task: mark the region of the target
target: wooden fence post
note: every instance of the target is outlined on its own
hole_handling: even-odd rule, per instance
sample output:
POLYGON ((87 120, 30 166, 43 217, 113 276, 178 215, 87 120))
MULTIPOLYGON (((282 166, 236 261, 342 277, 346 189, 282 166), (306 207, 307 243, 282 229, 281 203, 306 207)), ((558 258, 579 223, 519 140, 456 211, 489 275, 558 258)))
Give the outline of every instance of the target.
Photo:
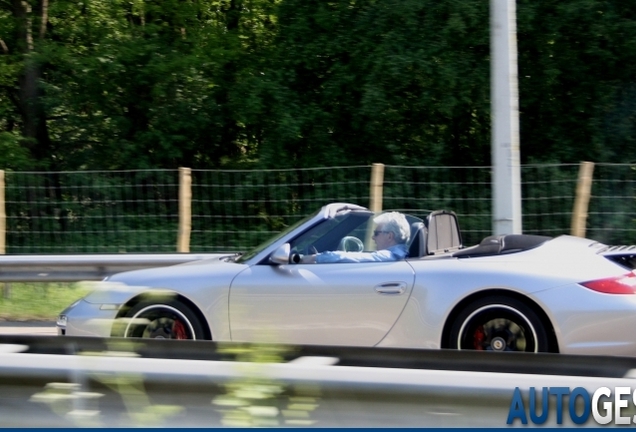
POLYGON ((382 211, 383 201, 384 165, 380 163, 374 163, 372 166, 370 186, 370 198, 369 209, 374 212, 378 212, 382 211))
MULTIPOLYGON (((6 221, 5 178, 5 171, 0 169, 0 254, 6 254, 6 221)), ((3 298, 7 299, 11 297, 11 284, 5 282, 3 288, 3 298)))
POLYGON ((581 237, 585 237, 586 233, 586 223, 588 214, 589 202, 591 194, 591 190, 594 167, 594 162, 581 162, 579 170, 576 192, 571 224, 571 235, 581 237))
POLYGON ((0 169, 0 254, 6 254, 6 218, 5 185, 5 171, 0 169))
POLYGON ((179 221, 177 245, 177 252, 190 252, 191 218, 192 196, 191 181, 191 169, 189 168, 179 167, 179 221))
MULTIPOLYGON (((382 211, 383 201, 384 164, 378 163, 374 163, 372 166, 370 184, 370 192, 369 209, 376 213, 382 211)), ((365 250, 370 250, 374 249, 374 244, 372 241, 373 230, 374 228, 372 224, 369 224, 365 237, 365 250)))

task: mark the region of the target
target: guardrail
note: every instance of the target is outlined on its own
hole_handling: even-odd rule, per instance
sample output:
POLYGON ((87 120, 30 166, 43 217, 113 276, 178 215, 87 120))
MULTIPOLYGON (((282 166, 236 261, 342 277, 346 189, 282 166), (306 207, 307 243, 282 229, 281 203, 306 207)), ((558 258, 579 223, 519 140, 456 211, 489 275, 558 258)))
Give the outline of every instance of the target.
POLYGON ((181 264, 204 259, 219 258, 228 254, 194 254, 176 253, 174 254, 119 254, 67 255, 0 255, 0 282, 74 282, 86 280, 101 280, 107 276, 124 271, 181 264))
MULTIPOLYGON (((601 387, 633 387, 633 369, 636 359, 542 354, 488 353, 427 350, 228 344, 198 341, 157 341, 83 338, 0 337, 0 418, 4 427, 139 426, 186 427, 244 426, 383 427, 505 427, 515 388, 584 388, 591 392, 601 387), (593 376, 581 376, 588 370, 597 370, 593 376), (492 371, 504 364, 504 371, 492 371)), ((551 414, 543 426, 555 426, 558 420, 551 414)), ((563 415, 563 426, 573 426, 568 415, 563 415)))

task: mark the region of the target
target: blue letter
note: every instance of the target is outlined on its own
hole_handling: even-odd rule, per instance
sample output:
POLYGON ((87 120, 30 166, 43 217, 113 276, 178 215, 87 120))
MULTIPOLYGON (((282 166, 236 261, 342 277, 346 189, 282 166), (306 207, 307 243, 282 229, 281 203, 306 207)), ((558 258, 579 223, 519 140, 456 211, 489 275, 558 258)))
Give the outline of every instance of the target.
POLYGON ((524 406, 519 387, 516 387, 512 399, 508 417, 507 424, 512 424, 515 418, 519 418, 524 425, 528 424, 524 406))
POLYGON ((548 388, 543 386, 542 393, 542 412, 540 416, 536 416, 536 392, 534 387, 530 387, 529 402, 530 417, 533 423, 538 424, 544 424, 549 416, 548 406, 549 401, 548 388))
POLYGON ((562 424, 563 410, 563 396, 569 394, 569 387, 550 387, 550 394, 557 396, 557 405, 556 409, 557 415, 557 424, 562 424))
POLYGON ((588 419, 590 414, 591 406, 591 400, 589 394, 585 388, 580 387, 576 387, 570 394, 569 403, 569 412, 571 420, 576 424, 581 424, 585 423, 588 419), (581 416, 576 416, 576 397, 578 396, 582 397, 584 403, 584 407, 583 412, 581 416))

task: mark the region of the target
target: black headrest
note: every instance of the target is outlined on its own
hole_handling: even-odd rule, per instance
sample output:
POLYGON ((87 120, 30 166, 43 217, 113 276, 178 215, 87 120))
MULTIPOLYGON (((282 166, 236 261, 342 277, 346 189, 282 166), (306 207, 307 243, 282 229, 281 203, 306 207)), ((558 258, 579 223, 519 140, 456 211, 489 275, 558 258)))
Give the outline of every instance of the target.
POLYGON ((425 254, 425 236, 426 230, 425 226, 423 222, 415 222, 411 224, 411 233, 408 246, 408 258, 418 258, 425 254))

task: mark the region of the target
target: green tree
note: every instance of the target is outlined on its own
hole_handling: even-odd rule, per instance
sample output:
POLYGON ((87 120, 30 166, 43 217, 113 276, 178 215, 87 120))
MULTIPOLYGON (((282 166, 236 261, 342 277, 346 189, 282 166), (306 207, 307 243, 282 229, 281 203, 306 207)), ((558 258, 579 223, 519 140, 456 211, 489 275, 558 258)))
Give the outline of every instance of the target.
POLYGON ((590 0, 540 1, 520 0, 518 8, 521 151, 522 161, 544 161, 575 162, 586 160, 601 162, 631 162, 636 160, 636 20, 636 3, 617 0, 590 0))
POLYGON ((50 155, 51 143, 47 125, 45 109, 41 101, 42 92, 38 84, 42 71, 42 60, 38 54, 38 47, 47 35, 48 0, 35 0, 31 2, 16 0, 4 0, 0 5, 0 50, 2 57, 2 71, 0 71, 0 89, 2 96, 0 100, 0 125, 4 131, 10 133, 2 138, 5 145, 16 138, 20 140, 20 144, 29 150, 34 160, 43 159, 50 155))
POLYGON ((280 30, 273 55, 269 99, 272 103, 270 125, 266 127, 267 139, 261 149, 265 164, 276 167, 283 163, 293 166, 335 165, 377 162, 415 164, 444 164, 487 163, 489 158, 488 51, 488 5, 481 1, 423 1, 419 0, 353 1, 286 0, 279 9, 280 30))
MULTIPOLYGON (((479 0, 107 0, 0 0, 0 131, 5 132, 3 142, 26 149, 33 166, 47 169, 217 167, 280 167, 366 164, 378 161, 397 164, 486 165, 490 163, 489 38, 489 3, 479 0)), ((630 161, 636 149, 636 83, 636 4, 620 0, 519 0, 517 6, 519 59, 522 161, 630 161)))
MULTIPOLYGON (((137 1, 55 0, 47 8, 46 30, 35 44, 12 56, 5 53, 4 60, 16 69, 0 75, 3 93, 13 104, 2 102, 3 130, 18 130, 33 149, 34 158, 50 169, 175 167, 181 165, 210 167, 245 158, 257 135, 243 120, 251 98, 243 96, 249 82, 258 74, 259 55, 269 42, 276 27, 272 12, 277 0, 137 1), (31 82, 32 96, 22 90, 20 75, 29 72, 30 63, 37 65, 37 75, 31 82), (31 132, 30 117, 24 115, 24 106, 39 110, 33 117, 45 127, 42 133, 31 132)), ((12 29, 18 36, 36 25, 14 11, 0 16, 0 28, 12 29)))

